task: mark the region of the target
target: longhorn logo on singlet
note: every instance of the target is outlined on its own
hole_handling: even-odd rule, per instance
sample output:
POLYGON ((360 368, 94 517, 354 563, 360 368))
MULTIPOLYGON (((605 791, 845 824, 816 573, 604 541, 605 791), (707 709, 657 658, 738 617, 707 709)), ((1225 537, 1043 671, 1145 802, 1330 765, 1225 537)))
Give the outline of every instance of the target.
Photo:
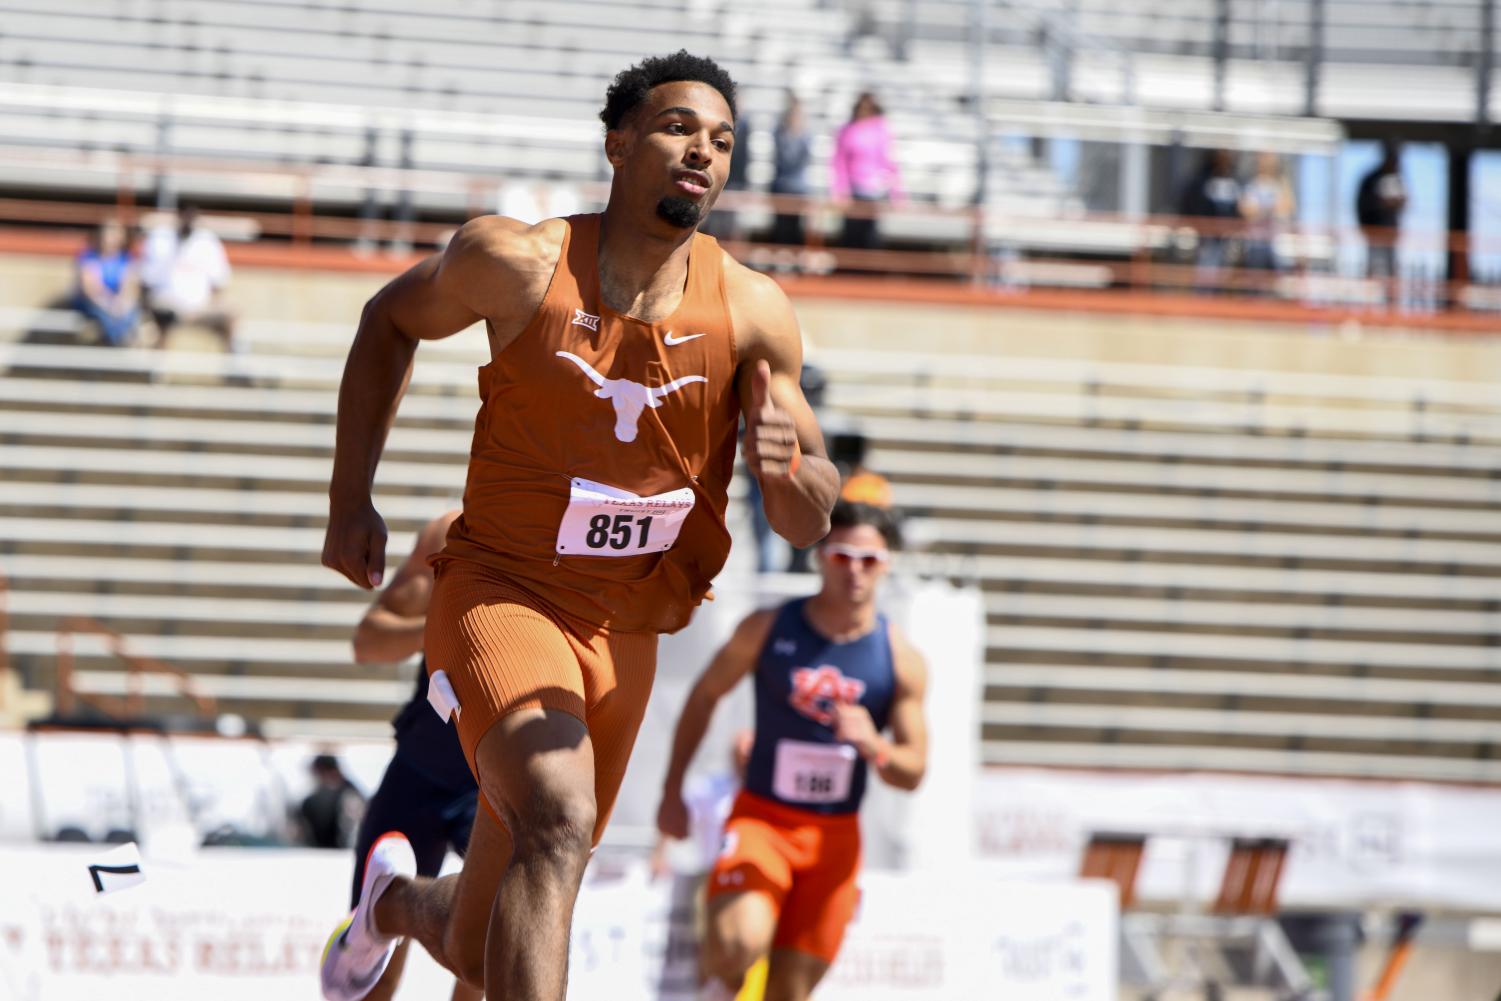
POLYGON ((838 668, 830 665, 823 665, 816 668, 796 668, 791 675, 792 690, 789 696, 789 703, 800 714, 825 726, 832 726, 837 705, 856 705, 866 690, 866 682, 844 676, 838 668))
POLYGON ((640 418, 645 408, 659 408, 665 397, 690 384, 709 381, 703 376, 697 375, 683 377, 661 386, 651 387, 630 380, 605 378, 589 362, 570 352, 560 350, 555 354, 574 363, 599 388, 593 393, 598 398, 610 400, 614 407, 616 420, 614 431, 617 440, 623 443, 633 442, 637 437, 640 418))

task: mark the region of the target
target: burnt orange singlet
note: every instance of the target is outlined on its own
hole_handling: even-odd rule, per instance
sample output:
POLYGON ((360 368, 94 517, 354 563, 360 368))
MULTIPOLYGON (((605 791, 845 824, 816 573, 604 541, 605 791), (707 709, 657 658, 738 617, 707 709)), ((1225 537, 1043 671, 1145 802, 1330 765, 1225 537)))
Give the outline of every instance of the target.
POLYGON ((600 215, 570 216, 556 269, 542 304, 524 331, 478 374, 481 406, 477 417, 461 518, 452 525, 443 556, 473 561, 504 574, 571 615, 619 631, 672 632, 684 626, 726 558, 731 544, 724 518, 741 411, 734 380, 737 354, 725 288, 723 254, 714 238, 694 234, 682 303, 666 320, 651 324, 614 312, 601 299, 598 276, 600 215))

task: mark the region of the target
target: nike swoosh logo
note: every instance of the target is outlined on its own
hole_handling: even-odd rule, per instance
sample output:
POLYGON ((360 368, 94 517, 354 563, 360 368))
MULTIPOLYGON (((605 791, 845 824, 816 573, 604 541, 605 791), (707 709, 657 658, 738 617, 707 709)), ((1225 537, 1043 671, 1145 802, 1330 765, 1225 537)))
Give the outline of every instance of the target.
POLYGON ((679 337, 674 337, 672 333, 668 332, 664 337, 664 343, 669 346, 675 346, 706 336, 705 332, 679 337))

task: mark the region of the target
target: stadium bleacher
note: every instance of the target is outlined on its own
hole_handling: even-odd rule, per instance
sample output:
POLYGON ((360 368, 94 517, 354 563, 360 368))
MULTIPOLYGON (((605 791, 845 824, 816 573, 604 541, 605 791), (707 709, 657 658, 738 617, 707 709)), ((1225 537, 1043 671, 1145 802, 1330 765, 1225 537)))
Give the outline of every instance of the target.
MULTIPOLYGON (((1494 683, 1501 668, 1501 538, 1491 514, 1500 494, 1501 404, 1487 383, 1418 376, 992 355, 911 354, 891 342, 860 352, 832 343, 812 355, 829 377, 828 412, 871 438, 871 464, 891 477, 916 547, 909 570, 979 581, 988 613, 984 754, 989 761, 1110 767, 1198 767, 1494 781, 1494 683)), ((406 682, 401 668, 352 669, 347 637, 365 599, 318 565, 336 383, 349 331, 338 323, 247 318, 244 355, 115 350, 63 343, 61 315, 11 310, 4 315, 19 337, 1 347, 0 536, 10 580, 12 658, 32 686, 49 686, 60 614, 87 614, 128 634, 130 648, 190 672, 222 706, 282 735, 377 733, 406 682)), ((477 338, 460 337, 425 348, 381 469, 378 502, 392 529, 392 553, 459 488, 472 420, 477 338)), ((128 682, 101 642, 78 636, 76 684, 83 693, 123 694, 128 682)), ((181 707, 169 678, 147 680, 151 706, 181 707)), ((736 489, 732 523, 746 518, 736 489)))
MULTIPOLYGON (((823 345, 829 409, 874 443, 872 460, 911 515, 912 567, 981 581, 989 617, 985 750, 991 761, 1143 766, 1241 762, 1241 767, 1494 780, 1495 733, 1477 717, 1495 704, 1501 536, 1490 517, 1500 493, 1501 410, 1491 384, 1418 376, 1005 355, 999 348, 961 356, 823 345)), ((288 176, 284 183, 229 172, 192 174, 186 192, 291 197, 305 175, 322 204, 408 185, 425 205, 474 203, 464 177, 589 187, 605 177, 594 115, 607 77, 664 38, 720 57, 744 82, 743 106, 763 130, 790 86, 804 95, 819 138, 817 171, 856 91, 879 82, 915 201, 963 206, 975 188, 969 3, 773 1, 744 8, 715 0, 563 0, 543 5, 446 0, 416 12, 389 1, 0 0, 0 181, 114 189, 115 156, 158 153, 350 172, 288 176)), ((285 734, 326 726, 378 731, 404 675, 394 665, 351 678, 346 636, 364 597, 315 566, 346 325, 330 316, 297 318, 252 309, 244 317, 244 353, 145 352, 78 345, 78 319, 8 301, 0 312, 0 538, 10 579, 11 649, 26 681, 47 688, 61 609, 90 615, 130 634, 132 648, 188 670, 228 707, 285 734)), ((1241 115, 1213 115, 1217 4, 1148 3, 1127 9, 1089 1, 1066 12, 1018 0, 989 10, 985 109, 992 126, 1052 121, 1064 135, 1329 150, 1340 130, 1322 120, 1265 117, 1300 112, 1310 4, 1227 5, 1224 107, 1241 115), (1059 93, 1059 46, 1075 55, 1059 93)), ((1320 111, 1469 115, 1465 89, 1479 5, 1457 0, 1359 5, 1330 0, 1322 40, 1320 111)), ((427 347, 380 473, 394 551, 460 487, 479 360, 473 338, 427 347)), ((1082 204, 1043 157, 1023 143, 998 143, 986 178, 990 238, 1052 247, 1065 236, 1123 253, 1172 241, 1171 231, 1056 226, 1082 204)), ((101 695, 125 691, 126 682, 97 640, 79 636, 76 684, 101 695)), ((926 219, 927 233, 965 240, 965 219, 926 219)), ((768 173, 769 142, 751 143, 753 182, 768 173)), ((157 705, 175 698, 166 679, 148 682, 157 705)))

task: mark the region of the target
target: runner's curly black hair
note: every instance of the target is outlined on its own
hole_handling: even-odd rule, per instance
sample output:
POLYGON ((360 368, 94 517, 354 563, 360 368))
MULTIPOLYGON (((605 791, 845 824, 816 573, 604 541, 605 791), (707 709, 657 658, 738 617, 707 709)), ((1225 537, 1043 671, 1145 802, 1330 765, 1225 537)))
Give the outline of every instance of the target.
POLYGON ((711 59, 692 55, 683 49, 673 54, 647 58, 618 74, 607 90, 605 105, 599 116, 607 130, 618 129, 630 114, 645 101, 650 91, 661 84, 679 81, 695 81, 705 83, 718 91, 729 106, 732 118, 736 117, 735 83, 726 71, 711 59))

